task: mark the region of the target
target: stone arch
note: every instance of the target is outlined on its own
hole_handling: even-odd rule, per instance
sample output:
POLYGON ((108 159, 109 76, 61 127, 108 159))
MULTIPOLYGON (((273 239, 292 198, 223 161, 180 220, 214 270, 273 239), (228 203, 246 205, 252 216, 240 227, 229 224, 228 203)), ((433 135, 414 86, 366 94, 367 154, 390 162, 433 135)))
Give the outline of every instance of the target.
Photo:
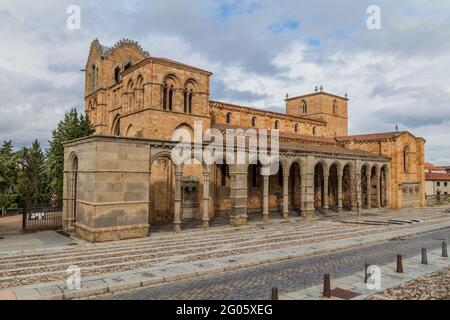
POLYGON ((69 210, 68 209, 69 215, 69 220, 70 220, 69 224, 72 226, 77 220, 77 198, 79 179, 79 159, 76 153, 72 152, 68 159, 68 170, 69 178, 68 195, 70 200, 68 204, 69 210))
POLYGON ((388 200, 387 202, 388 197, 387 193, 390 191, 388 191, 389 186, 387 185, 388 181, 389 168, 387 164, 385 164, 381 167, 380 172, 380 203, 381 207, 386 208, 388 205, 388 200))
POLYGON ((111 131, 111 135, 116 136, 120 136, 120 121, 121 117, 120 115, 116 115, 112 123, 111 131))
POLYGON ((324 183, 324 175, 329 171, 328 164, 323 159, 321 160, 316 161, 314 168, 314 207, 317 209, 322 208, 326 206, 324 192, 325 192, 324 183))
POLYGON ((327 200, 328 198, 328 204, 327 202, 328 207, 338 212, 339 202, 338 185, 339 181, 337 180, 341 178, 340 173, 341 171, 342 173, 341 163, 338 161, 334 161, 329 165, 328 178, 328 195, 327 200))
POLYGON ((361 183, 360 181, 361 187, 361 205, 367 207, 369 207, 370 201, 370 176, 372 168, 370 164, 366 162, 366 163, 362 164, 360 170, 360 175, 361 183))
POLYGON ((370 173, 370 186, 369 195, 371 207, 377 207, 377 198, 379 190, 378 189, 378 182, 380 170, 379 164, 375 163, 372 166, 370 173))
POLYGON ((356 186, 354 186, 354 167, 351 162, 347 162, 343 165, 342 178, 342 202, 343 208, 349 210, 353 210, 353 203, 356 198, 355 192, 356 194, 356 186))
POLYGON ((129 137, 134 137, 136 133, 136 131, 133 126, 134 125, 130 124, 127 129, 126 132, 126 136, 129 137))
POLYGON ((302 202, 303 198, 302 185, 305 181, 302 181, 302 176, 305 172, 304 160, 300 158, 293 158, 289 163, 289 177, 288 200, 288 205, 290 210, 294 210, 298 212, 302 210, 302 202))

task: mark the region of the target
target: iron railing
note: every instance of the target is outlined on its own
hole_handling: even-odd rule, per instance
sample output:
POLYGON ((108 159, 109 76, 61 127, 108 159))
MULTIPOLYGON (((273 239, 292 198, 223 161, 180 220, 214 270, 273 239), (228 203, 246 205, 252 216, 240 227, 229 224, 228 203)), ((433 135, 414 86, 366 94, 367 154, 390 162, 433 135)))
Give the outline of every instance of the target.
POLYGON ((49 230, 57 230, 62 229, 62 208, 58 207, 43 207, 23 208, 23 223, 22 228, 24 232, 42 231, 49 230))

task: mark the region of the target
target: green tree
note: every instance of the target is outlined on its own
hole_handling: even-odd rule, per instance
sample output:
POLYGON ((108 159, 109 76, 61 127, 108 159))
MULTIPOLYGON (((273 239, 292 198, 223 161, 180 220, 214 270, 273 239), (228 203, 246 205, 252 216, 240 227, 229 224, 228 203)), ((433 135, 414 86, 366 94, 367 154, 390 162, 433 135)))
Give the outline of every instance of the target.
POLYGON ((6 209, 16 202, 19 196, 16 188, 19 170, 20 154, 13 152, 13 148, 12 141, 4 141, 2 146, 0 148, 0 205, 1 213, 4 214, 6 209))
POLYGON ((63 190, 63 179, 64 157, 64 150, 63 143, 68 141, 87 136, 92 135, 95 131, 88 118, 78 114, 75 108, 73 108, 69 111, 65 113, 64 119, 60 122, 55 130, 53 130, 49 148, 47 151, 47 158, 46 162, 47 174, 49 178, 49 185, 50 191, 58 204, 62 204, 63 190))
POLYGON ((32 144, 31 148, 23 148, 21 151, 21 159, 22 157, 21 169, 18 176, 17 187, 18 192, 22 200, 29 206, 35 206, 49 202, 49 190, 45 167, 45 159, 44 154, 38 141, 36 139, 32 144))

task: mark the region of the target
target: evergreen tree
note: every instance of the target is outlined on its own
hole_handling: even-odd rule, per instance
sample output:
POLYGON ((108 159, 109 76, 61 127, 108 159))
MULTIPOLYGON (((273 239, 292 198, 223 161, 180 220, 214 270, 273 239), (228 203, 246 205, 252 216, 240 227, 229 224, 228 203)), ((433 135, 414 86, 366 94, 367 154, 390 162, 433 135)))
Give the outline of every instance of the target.
POLYGON ((63 120, 59 123, 57 127, 52 133, 52 139, 48 150, 47 151, 47 162, 46 166, 47 170, 47 175, 49 178, 49 186, 51 194, 55 197, 56 203, 62 204, 63 188, 64 151, 63 143, 72 140, 91 135, 95 132, 88 118, 78 114, 75 108, 73 108, 66 113, 63 120))
POLYGON ((17 188, 22 200, 29 206, 35 206, 47 203, 49 202, 48 181, 45 168, 45 158, 40 145, 36 139, 32 144, 32 148, 23 148, 21 154, 22 162, 17 184, 17 188))
POLYGON ((4 214, 7 207, 8 208, 13 204, 14 204, 18 197, 17 188, 16 188, 18 176, 19 166, 19 154, 14 152, 13 153, 13 148, 12 141, 4 141, 2 146, 0 148, 0 205, 1 213, 4 214))

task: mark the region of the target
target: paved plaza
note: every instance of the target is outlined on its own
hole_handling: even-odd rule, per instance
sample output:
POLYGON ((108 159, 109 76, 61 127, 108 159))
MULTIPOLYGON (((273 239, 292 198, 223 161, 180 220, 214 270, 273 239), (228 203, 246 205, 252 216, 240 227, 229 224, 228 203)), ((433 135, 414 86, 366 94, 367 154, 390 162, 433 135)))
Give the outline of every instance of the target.
POLYGON ((176 291, 166 290, 164 294, 143 293, 129 298, 168 298, 203 299, 208 298, 229 299, 252 298, 259 299, 267 297, 267 290, 279 280, 281 289, 290 291, 309 286, 320 280, 324 272, 341 276, 360 269, 366 259, 380 264, 391 261, 400 248, 389 247, 397 242, 403 245, 412 244, 403 250, 405 255, 416 255, 422 244, 397 240, 385 242, 389 240, 418 235, 416 239, 423 239, 430 248, 440 246, 439 239, 448 238, 450 223, 450 214, 446 212, 444 207, 394 210, 375 210, 358 218, 354 215, 319 216, 312 218, 291 217, 288 221, 273 218, 267 226, 257 219, 242 227, 236 228, 226 225, 219 225, 207 231, 200 229, 188 229, 178 234, 174 232, 153 232, 149 238, 94 244, 77 241, 75 245, 69 245, 46 250, 0 253, 0 288, 4 292, 13 292, 17 299, 61 299, 84 298, 97 295, 114 293, 151 286, 148 290, 158 292, 159 288, 182 285, 180 281, 213 281, 208 285, 199 289, 204 295, 199 295, 186 288, 176 291), (66 269, 74 265, 81 269, 83 288, 75 291, 66 289, 66 269), (242 277, 236 281, 230 281, 230 272, 242 272, 242 277), (236 290, 229 290, 228 283, 239 283, 236 290), (369 250, 365 255, 360 252, 350 250, 369 250), (300 259, 313 259, 306 264, 300 259))

